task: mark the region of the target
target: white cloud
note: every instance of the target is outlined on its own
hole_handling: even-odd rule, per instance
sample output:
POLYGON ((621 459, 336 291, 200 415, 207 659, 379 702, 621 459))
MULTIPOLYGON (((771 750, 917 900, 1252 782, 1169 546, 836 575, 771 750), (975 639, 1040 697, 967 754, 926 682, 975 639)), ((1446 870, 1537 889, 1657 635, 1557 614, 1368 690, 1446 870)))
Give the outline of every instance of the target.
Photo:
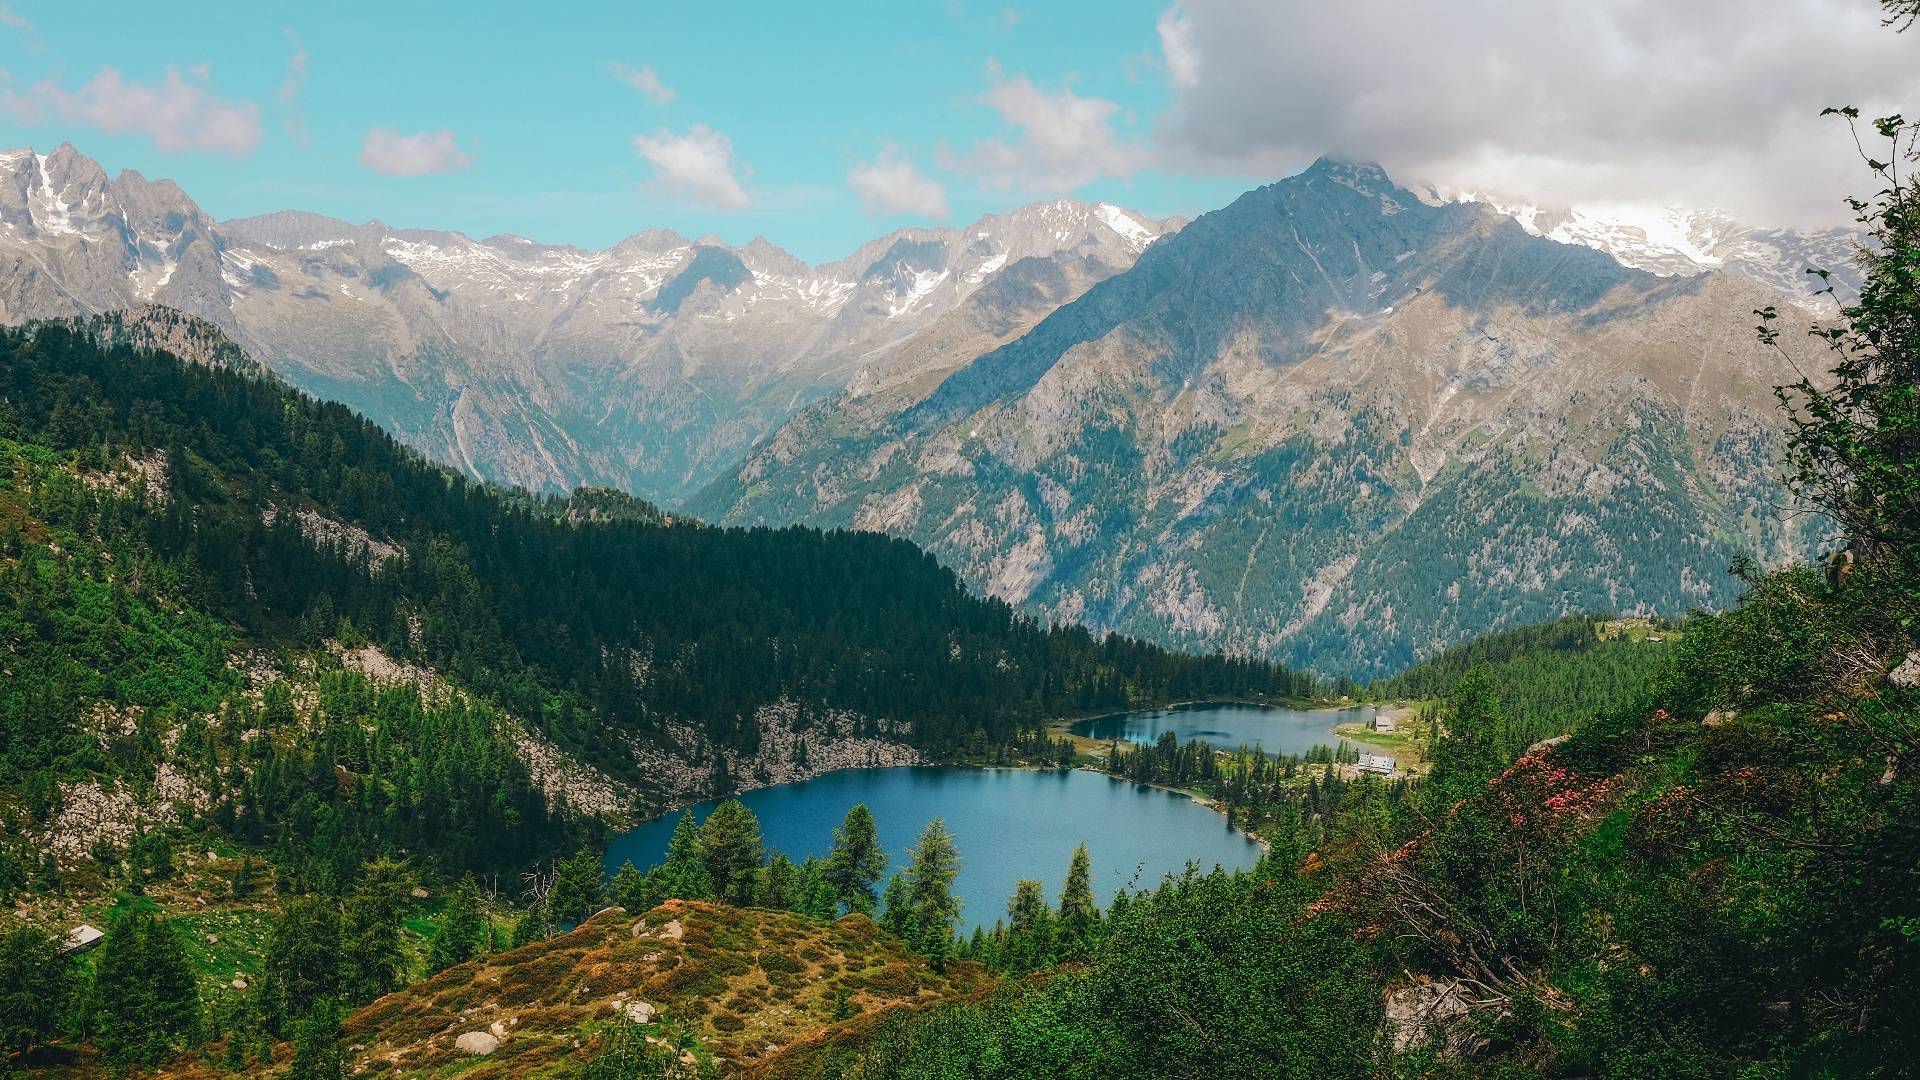
POLYGON ((30 21, 14 12, 8 4, 0 2, 0 25, 13 29, 26 30, 31 29, 32 25, 30 21))
POLYGON ((1166 10, 1155 23, 1169 80, 1178 88, 1191 89, 1199 83, 1199 58, 1194 48, 1192 24, 1178 7, 1166 10))
POLYGON ((677 97, 677 91, 664 83, 650 66, 644 66, 637 69, 618 62, 608 64, 609 71, 628 87, 640 93, 656 106, 665 106, 677 97))
POLYGON ((0 113, 9 113, 22 122, 43 122, 50 117, 91 126, 108 133, 145 135, 162 151, 221 152, 241 156, 253 152, 261 136, 258 106, 251 102, 221 100, 206 87, 187 81, 176 68, 169 67, 161 81, 153 84, 130 83, 115 68, 103 67, 87 82, 71 92, 52 80, 41 82, 22 94, 0 89, 0 113))
POLYGON ((635 135, 632 140, 635 152, 653 166, 656 182, 664 189, 718 209, 741 209, 751 204, 751 199, 735 175, 731 141, 725 134, 709 129, 705 124, 696 124, 684 135, 663 129, 650 135, 635 135))
POLYGON ((976 141, 965 155, 945 154, 942 165, 977 176, 990 187, 1041 191, 1069 191, 1105 176, 1130 176, 1150 163, 1145 148, 1116 134, 1114 122, 1121 108, 1111 100, 1081 96, 1065 88, 1049 93, 1024 76, 1005 78, 994 65, 988 66, 994 85, 979 99, 1018 132, 1016 140, 990 139, 976 141))
POLYGON ((914 163, 889 147, 870 162, 857 164, 848 172, 847 183, 859 196, 868 216, 884 216, 902 213, 916 215, 935 220, 945 219, 949 212, 946 189, 937 181, 923 174, 914 163))
POLYGON ((372 171, 395 176, 415 176, 460 170, 471 166, 471 158, 458 147, 453 132, 449 130, 403 135, 391 129, 374 129, 367 134, 359 158, 360 162, 372 171))
POLYGON ((299 95, 309 75, 309 55, 298 35, 290 28, 283 32, 293 50, 288 59, 282 81, 277 92, 277 99, 284 109, 284 124, 288 134, 301 143, 311 142, 303 108, 299 105, 299 95))
POLYGON ((1808 225, 1847 217, 1839 197, 1864 179, 1843 128, 1816 116, 1824 105, 1855 104, 1870 116, 1912 107, 1920 91, 1913 39, 1880 28, 1878 6, 1853 0, 1476 0, 1440 4, 1322 3, 1305 0, 1184 0, 1161 17, 1158 36, 1176 103, 1156 124, 1156 160, 1170 168, 1274 177, 1328 152, 1378 160, 1399 178, 1576 203, 1678 203, 1722 206, 1754 221, 1808 225))

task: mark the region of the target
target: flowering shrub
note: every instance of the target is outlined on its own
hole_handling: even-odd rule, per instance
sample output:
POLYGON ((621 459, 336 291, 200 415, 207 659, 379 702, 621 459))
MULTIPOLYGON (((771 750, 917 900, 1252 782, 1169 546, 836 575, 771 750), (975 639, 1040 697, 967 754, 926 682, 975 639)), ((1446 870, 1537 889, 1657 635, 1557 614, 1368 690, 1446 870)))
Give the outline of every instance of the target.
POLYGON ((1544 755, 1526 755, 1488 782, 1489 792, 1497 797, 1505 820, 1513 829, 1537 832, 1561 833, 1580 824, 1595 820, 1609 804, 1614 791, 1615 778, 1609 777, 1585 784, 1570 770, 1553 762, 1544 755))

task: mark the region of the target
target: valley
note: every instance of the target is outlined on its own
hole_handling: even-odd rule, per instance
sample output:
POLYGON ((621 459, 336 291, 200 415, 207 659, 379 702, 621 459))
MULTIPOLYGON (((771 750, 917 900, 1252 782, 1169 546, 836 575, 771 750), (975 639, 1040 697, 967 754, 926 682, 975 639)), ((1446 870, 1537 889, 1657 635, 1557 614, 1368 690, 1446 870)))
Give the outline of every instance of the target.
POLYGON ((708 10, 671 5, 235 8, 204 18, 110 0, 99 11, 4 0, 0 8, 0 449, 0 1080, 1523 1080, 1896 1080, 1920 1057, 1920 130, 1894 107, 1920 90, 1910 51, 1920 0, 1801 8, 1597 3, 1518 8, 1216 3, 708 10))

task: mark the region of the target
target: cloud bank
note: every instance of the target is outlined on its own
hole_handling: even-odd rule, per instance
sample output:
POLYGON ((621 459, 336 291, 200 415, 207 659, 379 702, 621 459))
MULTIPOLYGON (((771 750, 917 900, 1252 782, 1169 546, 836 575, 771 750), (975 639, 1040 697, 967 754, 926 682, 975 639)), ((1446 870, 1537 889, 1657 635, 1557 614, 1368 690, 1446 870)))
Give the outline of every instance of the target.
POLYGON ((1880 28, 1878 6, 1858 0, 1585 0, 1314 3, 1303 0, 1185 0, 1160 18, 1157 28, 1174 105, 1155 121, 1155 159, 1164 168, 1265 177, 1284 176, 1326 151, 1378 160, 1400 179, 1585 203, 1719 205, 1755 221, 1817 225, 1846 217, 1839 196, 1858 189, 1864 177, 1844 129, 1817 116, 1823 105, 1856 104, 1871 117, 1920 99, 1920 58, 1913 39, 1880 28))

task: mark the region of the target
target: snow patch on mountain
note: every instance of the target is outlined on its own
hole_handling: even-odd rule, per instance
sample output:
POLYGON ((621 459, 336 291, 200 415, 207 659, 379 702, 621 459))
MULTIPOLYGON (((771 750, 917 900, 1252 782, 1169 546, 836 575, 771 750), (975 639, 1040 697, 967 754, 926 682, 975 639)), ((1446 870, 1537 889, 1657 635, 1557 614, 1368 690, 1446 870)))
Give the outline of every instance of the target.
POLYGON ((1828 270, 1837 289, 1847 294, 1858 288, 1859 274, 1854 258, 1857 236, 1844 228, 1812 232, 1756 228, 1745 225, 1720 209, 1618 205, 1556 208, 1477 191, 1454 192, 1455 201, 1481 204, 1512 218, 1532 235, 1604 251, 1624 265, 1663 276, 1683 276, 1719 270, 1762 282, 1817 310, 1830 305, 1814 296, 1819 286, 1809 268, 1828 270))

